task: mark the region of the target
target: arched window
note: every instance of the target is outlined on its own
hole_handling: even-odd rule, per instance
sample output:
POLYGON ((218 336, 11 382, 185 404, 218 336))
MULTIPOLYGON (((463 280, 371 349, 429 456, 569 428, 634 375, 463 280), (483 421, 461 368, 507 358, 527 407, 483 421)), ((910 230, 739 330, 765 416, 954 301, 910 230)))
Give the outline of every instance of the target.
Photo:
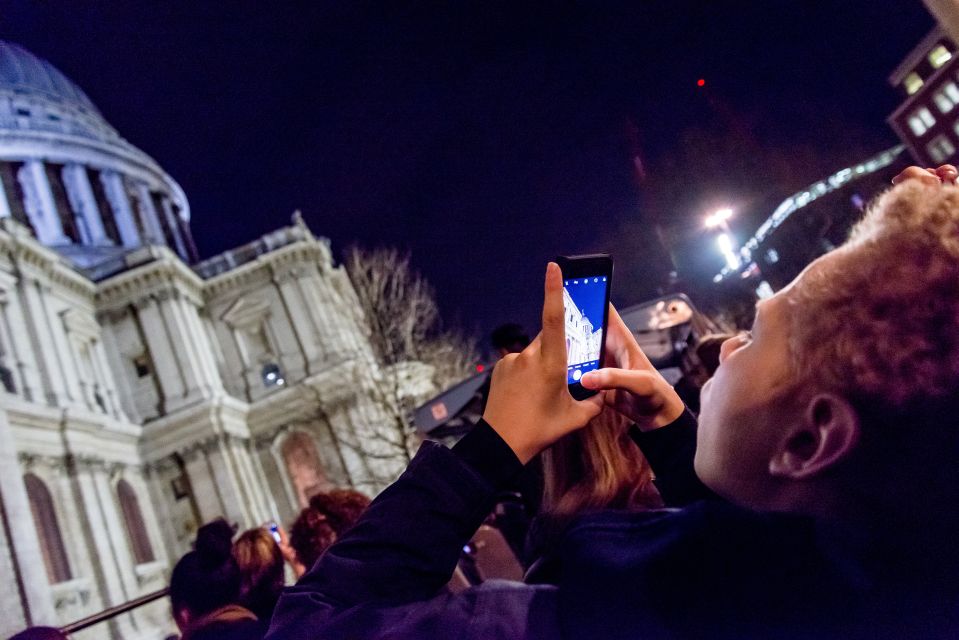
POLYGON ((282 448, 282 454, 290 478, 297 496, 300 507, 305 507, 310 497, 325 488, 329 485, 321 466, 314 442, 308 434, 298 431, 289 435, 283 443, 282 448))
POLYGON ((155 561, 155 557, 150 542, 134 490, 126 480, 121 479, 117 485, 117 492, 126 528, 136 564, 142 564, 155 561))
POLYGON ((24 481, 39 542, 46 570, 51 583, 58 583, 70 580, 72 576, 65 548, 58 523, 51 494, 42 480, 32 473, 24 475, 24 481))

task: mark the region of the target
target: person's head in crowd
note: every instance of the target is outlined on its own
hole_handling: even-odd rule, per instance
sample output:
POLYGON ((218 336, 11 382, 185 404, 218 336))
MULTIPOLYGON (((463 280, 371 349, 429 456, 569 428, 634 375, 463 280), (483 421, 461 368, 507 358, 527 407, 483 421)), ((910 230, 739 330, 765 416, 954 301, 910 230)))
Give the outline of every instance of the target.
POLYGON ((724 342, 718 370, 703 392, 695 462, 696 472, 710 488, 736 503, 753 508, 850 519, 893 527, 912 522, 921 531, 930 520, 951 524, 959 486, 955 462, 959 444, 959 189, 930 180, 907 180, 881 196, 867 212, 844 245, 812 263, 792 284, 758 305, 753 331, 724 342))
POLYGON ((312 567, 321 556, 336 540, 336 532, 330 524, 325 514, 312 506, 307 506, 301 512, 290 528, 289 535, 289 543, 295 553, 295 560, 292 564, 295 574, 299 577, 312 567))
POLYGON ((651 469, 638 447, 628 436, 629 421, 612 410, 607 408, 582 429, 567 435, 542 453, 544 488, 541 512, 568 520, 582 513, 610 509, 656 508, 663 506, 654 485, 651 469))
POLYGON ((355 490, 349 489, 334 489, 329 491, 317 493, 311 497, 309 503, 311 507, 326 517, 326 521, 339 538, 355 523, 370 504, 370 499, 365 495, 355 490))
POLYGON ((510 353, 519 353, 529 345, 530 339, 528 335, 523 330, 521 325, 514 323, 508 323, 499 326, 492 331, 491 338, 491 344, 498 357, 502 357, 510 353))
POLYGON ((248 530, 240 535, 233 546, 233 555, 240 573, 240 586, 239 603, 253 612, 261 620, 269 620, 284 586, 284 559, 278 544, 271 534, 265 528, 259 527, 248 530))
POLYGON ((241 580, 240 572, 232 553, 232 543, 233 527, 220 518, 198 529, 193 551, 188 552, 177 563, 171 575, 169 592, 175 621, 183 634, 183 638, 199 638, 204 631, 226 626, 256 623, 255 615, 236 605, 239 599, 241 580))
POLYGON ((628 435, 629 421, 611 409, 606 409, 581 429, 568 434, 541 453, 543 472, 543 494, 540 511, 528 542, 531 556, 548 555, 552 547, 558 543, 563 530, 577 516, 606 509, 636 510, 662 507, 662 502, 653 483, 652 470, 639 448, 628 435))

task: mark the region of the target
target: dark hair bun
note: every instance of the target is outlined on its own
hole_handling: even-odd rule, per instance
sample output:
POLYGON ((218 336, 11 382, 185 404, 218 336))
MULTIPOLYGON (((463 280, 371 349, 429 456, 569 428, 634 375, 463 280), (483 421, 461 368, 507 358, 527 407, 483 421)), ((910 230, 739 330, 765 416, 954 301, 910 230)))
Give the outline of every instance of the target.
POLYGON ((197 532, 195 547, 200 565, 207 567, 215 567, 223 564, 231 555, 232 547, 233 527, 222 518, 202 526, 197 532))

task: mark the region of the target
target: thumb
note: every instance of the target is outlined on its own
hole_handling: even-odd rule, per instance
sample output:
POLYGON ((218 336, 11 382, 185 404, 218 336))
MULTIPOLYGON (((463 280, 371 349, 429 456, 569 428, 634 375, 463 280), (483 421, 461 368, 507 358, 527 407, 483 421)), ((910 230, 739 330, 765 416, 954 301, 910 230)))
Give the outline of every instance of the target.
POLYGON ((583 375, 580 381, 583 387, 592 390, 609 390, 616 389, 623 390, 638 396, 650 396, 658 392, 659 374, 648 371, 611 368, 604 368, 597 370, 591 371, 583 375))
POLYGON ((576 403, 576 410, 584 419, 584 423, 589 421, 601 412, 605 405, 605 393, 599 393, 589 398, 576 403))

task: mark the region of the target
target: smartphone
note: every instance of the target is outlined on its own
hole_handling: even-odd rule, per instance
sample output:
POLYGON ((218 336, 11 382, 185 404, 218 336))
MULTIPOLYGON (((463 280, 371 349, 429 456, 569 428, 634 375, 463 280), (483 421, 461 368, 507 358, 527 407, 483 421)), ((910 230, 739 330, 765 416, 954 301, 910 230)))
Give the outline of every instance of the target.
POLYGON ((276 522, 271 522, 267 524, 267 528, 277 544, 281 544, 281 537, 279 532, 279 528, 276 522))
POLYGON ((561 268, 564 284, 565 327, 568 365, 568 383, 571 396, 580 400, 595 395, 596 391, 585 389, 579 381, 586 372, 603 367, 608 319, 608 313, 613 267, 612 258, 604 253, 579 256, 559 256, 556 261, 561 268))

